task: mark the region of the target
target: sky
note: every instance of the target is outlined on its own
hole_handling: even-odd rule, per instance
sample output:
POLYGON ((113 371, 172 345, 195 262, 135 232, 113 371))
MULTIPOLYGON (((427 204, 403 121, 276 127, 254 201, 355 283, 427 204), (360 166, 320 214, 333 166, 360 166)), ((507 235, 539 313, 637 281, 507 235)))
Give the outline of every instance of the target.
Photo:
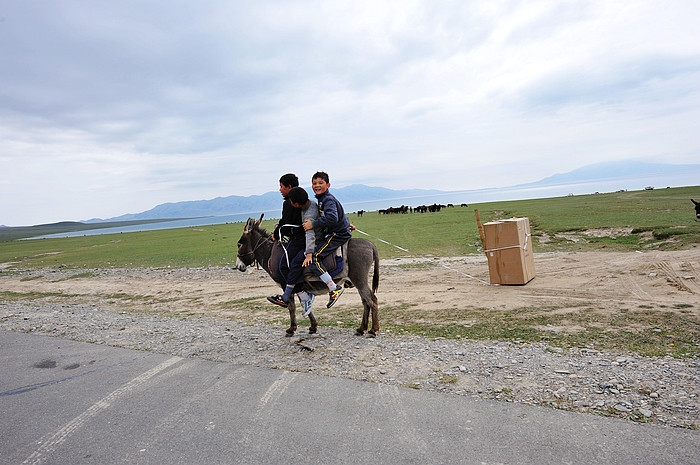
POLYGON ((148 210, 161 203, 261 194, 279 189, 279 176, 293 171, 307 187, 314 171, 327 171, 334 187, 361 184, 398 189, 467 190, 527 183, 594 163, 625 160, 687 164, 700 163, 700 4, 697 0, 635 1, 600 0, 316 1, 52 0, 0 1, 0 224, 15 226, 111 217, 148 210))

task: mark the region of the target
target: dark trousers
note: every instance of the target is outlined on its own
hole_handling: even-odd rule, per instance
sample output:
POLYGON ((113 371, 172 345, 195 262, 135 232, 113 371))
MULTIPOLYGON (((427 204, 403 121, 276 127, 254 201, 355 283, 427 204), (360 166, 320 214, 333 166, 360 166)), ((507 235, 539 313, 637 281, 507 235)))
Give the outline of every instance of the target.
POLYGON ((303 236, 300 238, 291 238, 284 246, 286 252, 281 258, 279 266, 280 273, 287 284, 294 284, 302 281, 297 281, 298 278, 294 277, 290 278, 290 273, 293 268, 301 270, 301 263, 303 263, 303 253, 305 249, 305 239, 303 236), (302 258, 297 267, 292 264, 299 254, 301 254, 302 258))
POLYGON ((301 249, 292 259, 290 264, 290 268, 287 277, 287 284, 295 284, 303 282, 304 280, 303 263, 305 259, 306 255, 304 249, 301 249))
POLYGON ((335 233, 331 233, 325 237, 322 243, 318 244, 314 253, 312 262, 310 266, 312 271, 317 277, 327 272, 322 262, 325 257, 333 253, 352 237, 349 235, 339 235, 335 233))

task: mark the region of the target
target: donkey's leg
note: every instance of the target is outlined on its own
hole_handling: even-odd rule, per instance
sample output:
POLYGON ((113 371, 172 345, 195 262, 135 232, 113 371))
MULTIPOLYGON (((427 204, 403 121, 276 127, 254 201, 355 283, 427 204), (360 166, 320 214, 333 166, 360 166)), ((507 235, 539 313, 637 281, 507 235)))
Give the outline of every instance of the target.
POLYGON ((360 326, 356 329, 356 333, 354 333, 358 336, 362 336, 367 329, 368 325, 368 317, 369 311, 367 307, 363 302, 364 309, 362 319, 360 326))
POLYGON ((374 337, 379 330, 378 303, 377 297, 368 286, 358 286, 358 291, 360 294, 363 305, 363 314, 360 327, 356 331, 356 335, 360 336, 364 334, 364 332, 368 330, 370 313, 372 320, 372 324, 371 328, 368 332, 369 336, 374 337))
POLYGON ((356 330, 356 335, 360 336, 364 335, 364 333, 368 328, 370 310, 370 306, 372 294, 368 286, 364 282, 357 286, 358 293, 359 293, 362 301, 363 307, 363 313, 361 322, 360 326, 356 330))
POLYGON ((309 334, 314 334, 317 332, 318 322, 313 313, 313 312, 308 315, 310 323, 309 332, 309 334))
POLYGON ((378 302, 376 294, 372 294, 371 304, 372 324, 372 328, 369 332, 372 336, 376 336, 376 334, 379 330, 378 302))
POLYGON ((297 329, 296 310, 296 305, 294 299, 290 299, 288 307, 290 318, 290 327, 286 331, 286 337, 290 337, 293 336, 297 329))

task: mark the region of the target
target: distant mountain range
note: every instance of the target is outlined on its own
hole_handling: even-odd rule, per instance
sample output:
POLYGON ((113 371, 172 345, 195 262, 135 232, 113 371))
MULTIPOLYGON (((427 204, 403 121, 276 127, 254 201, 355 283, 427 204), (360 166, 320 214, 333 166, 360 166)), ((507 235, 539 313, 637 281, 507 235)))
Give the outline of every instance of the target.
MULTIPOLYGON (((94 219, 85 223, 162 219, 171 218, 190 218, 210 216, 220 216, 280 209, 280 192, 274 191, 260 195, 219 197, 209 200, 185 201, 161 204, 149 210, 140 213, 128 214, 108 219, 94 219)), ((536 182, 514 186, 512 187, 528 187, 575 183, 607 179, 637 177, 692 171, 700 171, 700 165, 681 165, 649 163, 625 161, 595 164, 586 166, 567 173, 553 175, 536 182)), ((417 189, 397 190, 356 184, 340 188, 333 188, 333 193, 347 203, 429 196, 437 194, 449 194, 449 191, 417 189)))
MULTIPOLYGON (((160 204, 152 209, 140 213, 124 215, 106 220, 100 219, 89 220, 86 222, 121 221, 173 218, 190 218, 208 216, 222 216, 249 212, 256 213, 280 208, 281 196, 277 190, 260 195, 219 197, 209 200, 187 201, 160 204)), ((366 201, 430 195, 443 193, 445 191, 420 189, 398 190, 356 184, 340 188, 333 188, 333 193, 347 203, 366 201)))
POLYGON ((596 164, 585 166, 567 173, 553 175, 536 182, 522 185, 523 186, 566 184, 588 181, 619 178, 641 178, 649 176, 669 174, 681 172, 698 171, 700 168, 700 164, 664 164, 624 161, 618 162, 611 162, 596 164))

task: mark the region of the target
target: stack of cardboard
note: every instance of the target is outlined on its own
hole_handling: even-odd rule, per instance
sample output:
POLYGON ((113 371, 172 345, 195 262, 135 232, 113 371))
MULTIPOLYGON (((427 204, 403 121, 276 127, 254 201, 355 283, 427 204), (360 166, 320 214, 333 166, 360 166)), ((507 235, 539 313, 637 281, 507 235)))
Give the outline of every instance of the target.
POLYGON ((534 258, 528 218, 513 218, 483 224, 484 236, 484 244, 488 262, 490 279, 491 284, 523 285, 527 283, 535 277, 534 258))

